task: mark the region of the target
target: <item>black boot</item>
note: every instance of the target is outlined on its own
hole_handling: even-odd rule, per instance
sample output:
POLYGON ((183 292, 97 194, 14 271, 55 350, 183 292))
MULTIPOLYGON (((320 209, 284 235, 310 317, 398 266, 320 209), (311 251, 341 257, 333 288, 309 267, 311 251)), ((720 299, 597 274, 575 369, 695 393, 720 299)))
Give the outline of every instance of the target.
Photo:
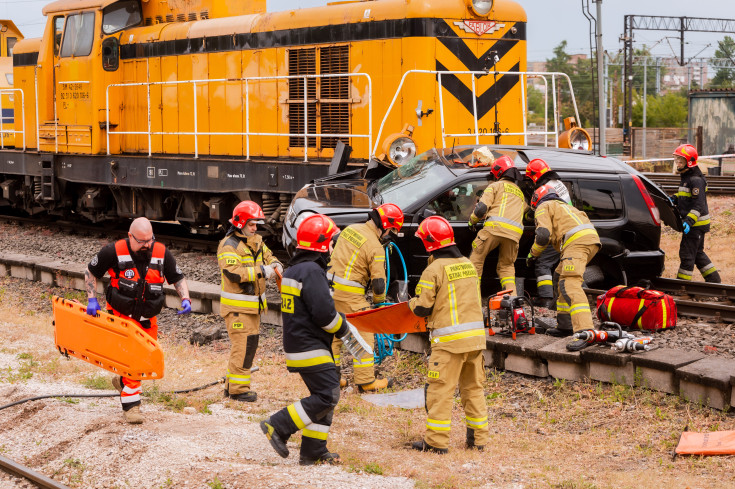
POLYGON ((338 453, 330 452, 326 452, 326 453, 316 458, 312 458, 301 455, 299 461, 299 465, 306 466, 321 464, 328 464, 333 465, 337 464, 341 462, 340 457, 338 453))
POLYGON ((257 399, 257 393, 253 391, 249 391, 239 394, 235 394, 229 395, 230 399, 242 402, 255 402, 257 399))
POLYGON ((411 444, 411 448, 415 450, 433 452, 439 454, 448 454, 448 448, 437 448, 432 446, 428 444, 423 440, 416 441, 411 444))
POLYGON ((561 329, 557 327, 555 328, 550 328, 546 330, 546 334, 551 336, 558 337, 568 337, 572 335, 574 330, 570 329, 561 329))
POLYGON ((271 445, 274 449, 281 457, 286 458, 288 457, 289 453, 285 440, 281 437, 275 429, 270 423, 270 417, 265 420, 260 422, 260 426, 262 431, 267 437, 271 445))
POLYGON ((479 451, 484 451, 484 445, 475 445, 475 430, 471 429, 472 428, 467 428, 466 433, 466 448, 471 449, 475 449, 479 451))

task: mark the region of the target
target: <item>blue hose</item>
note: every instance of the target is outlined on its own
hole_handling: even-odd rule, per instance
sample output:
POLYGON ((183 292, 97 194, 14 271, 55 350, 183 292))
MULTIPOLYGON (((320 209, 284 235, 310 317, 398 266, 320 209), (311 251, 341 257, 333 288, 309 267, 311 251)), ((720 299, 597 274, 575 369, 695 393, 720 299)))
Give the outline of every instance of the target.
MULTIPOLYGON (((385 358, 393 355, 394 344, 403 341, 407 336, 407 332, 398 338, 394 338, 392 334, 375 334, 374 363, 379 366, 385 358)), ((397 251, 402 264, 404 281, 407 280, 407 270, 404 258, 398 246, 394 242, 389 242, 385 249, 386 257, 386 288, 390 283, 390 249, 393 248, 397 251)), ((377 306, 393 305, 395 303, 381 303, 377 306)))

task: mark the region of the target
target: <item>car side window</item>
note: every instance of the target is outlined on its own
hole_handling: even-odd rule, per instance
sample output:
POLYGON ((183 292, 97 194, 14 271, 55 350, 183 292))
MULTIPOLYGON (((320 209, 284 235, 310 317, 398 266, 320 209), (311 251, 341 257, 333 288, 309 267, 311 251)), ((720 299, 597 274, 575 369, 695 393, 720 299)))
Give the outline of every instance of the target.
POLYGON ((429 203, 427 207, 446 219, 451 222, 458 221, 468 221, 473 210, 489 182, 486 179, 463 182, 452 188, 446 191, 429 203))
POLYGON ((577 203, 591 220, 603 220, 616 219, 623 216, 622 192, 619 181, 615 180, 580 180, 577 182, 580 198, 580 202, 577 203))

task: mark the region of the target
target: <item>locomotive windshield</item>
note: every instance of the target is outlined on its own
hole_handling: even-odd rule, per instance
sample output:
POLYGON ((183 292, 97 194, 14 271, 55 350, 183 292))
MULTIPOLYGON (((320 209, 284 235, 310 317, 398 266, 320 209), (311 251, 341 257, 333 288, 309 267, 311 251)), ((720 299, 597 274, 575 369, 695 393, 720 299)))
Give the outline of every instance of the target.
POLYGON ((110 5, 103 10, 103 14, 102 29, 104 34, 111 34, 132 26, 136 25, 141 22, 142 17, 140 7, 138 0, 124 0, 110 5))

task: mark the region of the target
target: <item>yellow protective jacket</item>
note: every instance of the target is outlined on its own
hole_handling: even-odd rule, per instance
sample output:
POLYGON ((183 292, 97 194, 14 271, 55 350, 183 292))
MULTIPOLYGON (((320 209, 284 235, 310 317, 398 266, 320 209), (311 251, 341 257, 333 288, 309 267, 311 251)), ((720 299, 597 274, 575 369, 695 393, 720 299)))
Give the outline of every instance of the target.
POLYGON ((554 199, 540 202, 535 212, 536 231, 535 240, 530 253, 535 257, 539 257, 549 243, 558 251, 561 252, 572 244, 579 244, 583 245, 600 244, 598 233, 584 212, 560 200, 554 199))
POLYGON ((385 252, 380 240, 381 230, 371 221, 365 223, 350 225, 340 233, 332 253, 327 274, 327 278, 332 284, 334 291, 334 300, 349 304, 353 311, 358 311, 370 307, 365 297, 366 289, 369 283, 372 282, 373 296, 373 302, 378 303, 384 301, 386 292, 385 252))
POLYGON ((516 184, 507 179, 502 179, 491 184, 485 189, 479 202, 470 217, 470 223, 474 224, 481 220, 486 219, 483 230, 495 236, 504 237, 519 243, 523 230, 523 215, 526 205, 522 191, 516 184))
POLYGON ((462 353, 484 349, 486 344, 478 276, 475 268, 468 259, 460 255, 458 249, 454 257, 439 250, 433 254, 435 258, 424 271, 416 288, 416 296, 409 301, 409 308, 418 316, 428 317, 427 328, 430 332, 432 349, 445 350, 451 353, 462 353))
POLYGON ((220 315, 224 317, 229 313, 234 312, 250 314, 258 314, 267 308, 265 293, 266 289, 266 281, 261 268, 263 264, 271 264, 280 263, 273 255, 269 248, 263 243, 262 236, 256 234, 248 237, 238 231, 225 237, 219 244, 217 255, 219 267, 221 271, 221 284, 220 315))

